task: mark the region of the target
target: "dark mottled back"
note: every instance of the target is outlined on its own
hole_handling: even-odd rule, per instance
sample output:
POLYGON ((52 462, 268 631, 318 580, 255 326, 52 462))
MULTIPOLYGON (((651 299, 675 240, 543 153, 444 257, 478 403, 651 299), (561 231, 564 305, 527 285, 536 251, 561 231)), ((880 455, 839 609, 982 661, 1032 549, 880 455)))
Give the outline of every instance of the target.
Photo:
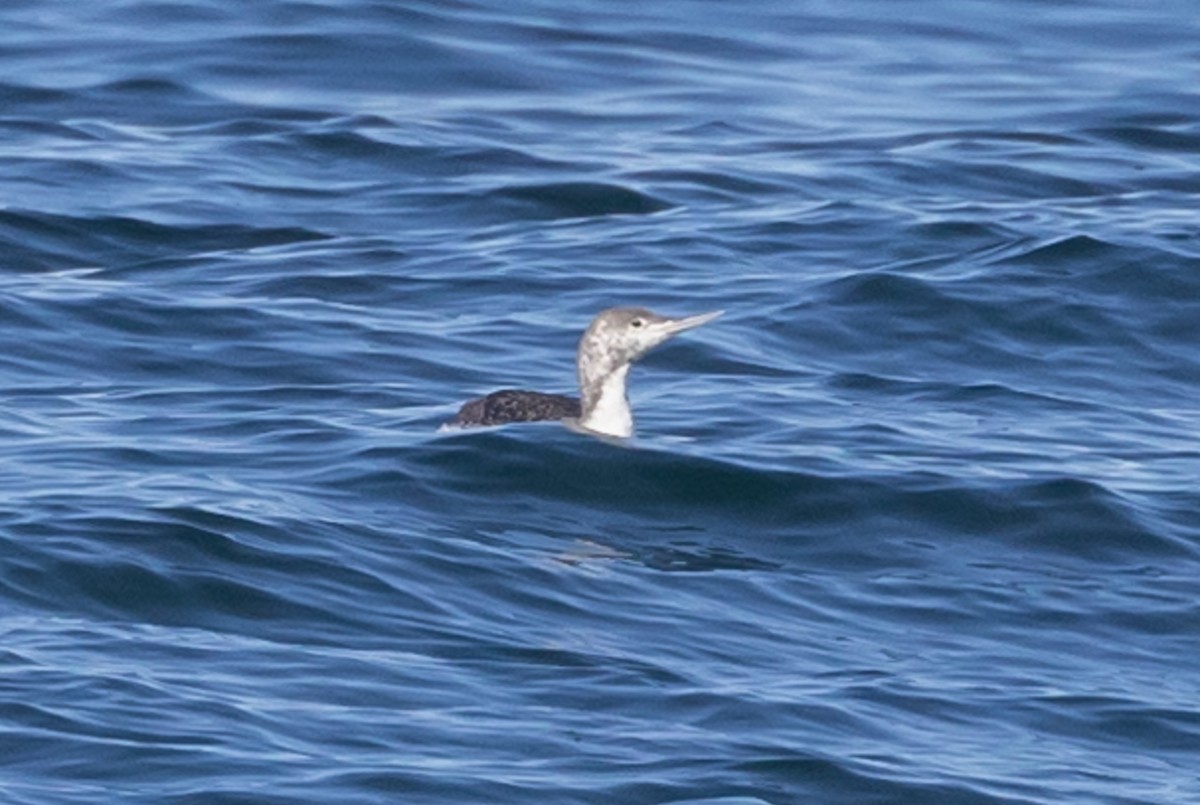
POLYGON ((465 403, 455 417, 448 424, 461 427, 498 425, 513 422, 524 422, 578 418, 581 413, 579 400, 568 396, 521 390, 505 389, 465 403))

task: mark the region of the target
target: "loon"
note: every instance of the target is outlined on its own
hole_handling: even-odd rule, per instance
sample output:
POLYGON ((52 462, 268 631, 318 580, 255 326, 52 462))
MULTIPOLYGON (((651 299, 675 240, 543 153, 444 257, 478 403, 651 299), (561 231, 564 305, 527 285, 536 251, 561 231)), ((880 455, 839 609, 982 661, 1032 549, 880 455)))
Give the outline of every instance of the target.
POLYGON ((582 398, 524 390, 504 389, 467 402, 444 427, 459 428, 560 419, 569 426, 597 434, 622 438, 632 436, 634 428, 633 418, 626 391, 626 378, 632 363, 654 347, 681 332, 704 324, 721 315, 722 310, 681 318, 669 318, 639 307, 615 307, 599 312, 579 341, 576 364, 582 398))

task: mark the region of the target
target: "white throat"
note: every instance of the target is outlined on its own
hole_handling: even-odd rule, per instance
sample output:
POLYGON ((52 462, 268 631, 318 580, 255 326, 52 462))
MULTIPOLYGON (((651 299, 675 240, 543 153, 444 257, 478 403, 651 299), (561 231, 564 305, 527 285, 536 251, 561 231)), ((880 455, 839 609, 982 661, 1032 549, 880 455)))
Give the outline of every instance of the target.
POLYGON ((623 364, 610 374, 603 377, 599 384, 597 393, 585 395, 585 407, 579 420, 580 426, 600 434, 626 438, 633 435, 633 419, 626 392, 626 378, 631 364, 623 364))

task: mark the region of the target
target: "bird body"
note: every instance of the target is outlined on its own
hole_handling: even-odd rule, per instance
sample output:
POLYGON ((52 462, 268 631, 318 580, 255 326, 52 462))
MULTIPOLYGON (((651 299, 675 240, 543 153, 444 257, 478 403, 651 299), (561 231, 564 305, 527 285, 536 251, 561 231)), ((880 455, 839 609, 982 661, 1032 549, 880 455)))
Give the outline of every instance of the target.
POLYGON ((463 405, 452 424, 486 426, 517 422, 577 418, 581 415, 580 401, 573 397, 525 390, 505 389, 471 401, 463 405))
POLYGON ((501 390, 464 404, 454 419, 447 424, 452 427, 471 427, 546 420, 559 420, 597 434, 619 437, 631 437, 634 429, 633 415, 627 398, 627 377, 632 363, 651 349, 679 332, 701 325, 721 315, 721 311, 675 319, 665 317, 642 308, 609 308, 596 316, 579 341, 576 364, 581 396, 579 400, 563 395, 512 389, 501 390))

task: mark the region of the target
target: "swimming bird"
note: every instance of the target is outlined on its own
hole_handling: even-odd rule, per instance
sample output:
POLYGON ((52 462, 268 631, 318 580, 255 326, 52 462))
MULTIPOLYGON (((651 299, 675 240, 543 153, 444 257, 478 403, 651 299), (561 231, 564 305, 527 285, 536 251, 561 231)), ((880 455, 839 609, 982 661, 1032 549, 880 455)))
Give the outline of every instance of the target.
POLYGON ((634 429, 633 415, 627 398, 626 381, 631 364, 651 349, 679 333, 709 322, 724 312, 718 311, 680 318, 669 318, 640 307, 615 307, 603 311, 596 316, 581 338, 577 353, 576 365, 581 398, 526 390, 504 389, 465 403, 446 427, 468 427, 560 419, 570 426, 606 436, 631 437, 634 429))

